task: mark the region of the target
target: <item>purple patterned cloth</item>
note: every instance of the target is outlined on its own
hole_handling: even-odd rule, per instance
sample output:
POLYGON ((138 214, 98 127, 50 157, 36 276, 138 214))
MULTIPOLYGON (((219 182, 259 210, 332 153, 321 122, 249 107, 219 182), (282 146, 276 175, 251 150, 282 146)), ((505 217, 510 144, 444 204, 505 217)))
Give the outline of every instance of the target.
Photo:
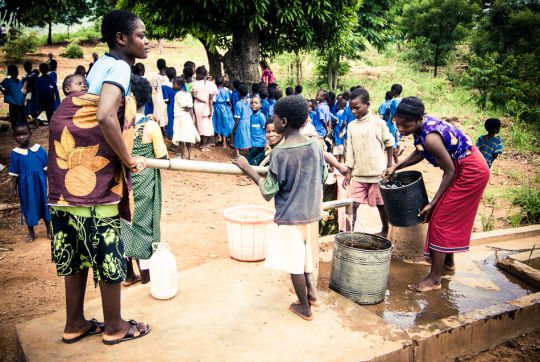
POLYGON ((440 120, 430 116, 426 116, 422 126, 422 131, 420 135, 414 134, 414 144, 417 150, 423 154, 426 160, 435 166, 438 166, 436 159, 432 154, 425 150, 425 140, 428 134, 435 132, 439 133, 441 135, 444 144, 452 159, 457 161, 471 154, 472 144, 468 138, 463 132, 453 125, 445 121, 440 120))

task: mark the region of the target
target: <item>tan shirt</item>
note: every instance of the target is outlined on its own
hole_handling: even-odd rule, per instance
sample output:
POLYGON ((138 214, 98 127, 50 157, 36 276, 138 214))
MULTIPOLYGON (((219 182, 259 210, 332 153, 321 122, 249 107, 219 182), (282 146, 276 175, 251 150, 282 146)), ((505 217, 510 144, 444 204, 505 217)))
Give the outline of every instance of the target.
POLYGON ((387 166, 387 161, 386 148, 394 146, 394 140, 385 123, 381 118, 375 115, 369 114, 358 120, 352 121, 347 127, 347 141, 346 160, 345 165, 352 170, 352 180, 357 182, 370 183, 377 183, 381 178, 381 174, 387 166))

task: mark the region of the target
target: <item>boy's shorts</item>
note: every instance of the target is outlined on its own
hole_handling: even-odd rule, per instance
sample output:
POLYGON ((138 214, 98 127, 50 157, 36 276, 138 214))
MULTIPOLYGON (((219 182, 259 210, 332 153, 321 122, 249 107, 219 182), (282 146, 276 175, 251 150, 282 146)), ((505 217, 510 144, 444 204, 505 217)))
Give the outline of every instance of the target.
POLYGON ((384 204, 378 183, 366 183, 351 181, 348 190, 349 197, 353 198, 355 202, 362 204, 368 204, 370 207, 384 205, 384 204))
POLYGON ((51 206, 51 225, 53 237, 51 243, 52 261, 56 264, 57 274, 61 276, 68 276, 75 275, 82 270, 92 267, 93 271, 93 277, 95 285, 100 281, 108 283, 119 283, 125 279, 126 271, 126 262, 124 256, 124 247, 120 237, 120 221, 119 216, 97 218, 94 213, 89 217, 80 216, 51 206))
POLYGON ((338 156, 343 155, 344 153, 344 145, 335 145, 333 148, 333 155, 338 156))

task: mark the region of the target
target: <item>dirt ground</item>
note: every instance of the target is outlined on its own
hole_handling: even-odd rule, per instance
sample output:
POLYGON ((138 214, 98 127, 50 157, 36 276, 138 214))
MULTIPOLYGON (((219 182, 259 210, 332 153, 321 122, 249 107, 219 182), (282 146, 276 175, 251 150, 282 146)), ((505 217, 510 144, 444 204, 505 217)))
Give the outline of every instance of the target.
MULTIPOLYGON (((64 309, 63 281, 56 274, 50 258, 50 241, 46 238, 45 229, 41 223, 36 229, 38 238, 32 243, 25 243, 26 226, 20 224, 20 214, 17 205, 10 200, 11 183, 7 168, 0 173, 0 273, 0 336, 0 361, 13 361, 16 345, 15 324, 64 309)), ((176 256, 179 269, 184 270, 207 262, 216 258, 228 258, 225 222, 222 217, 224 208, 244 204, 269 205, 260 196, 257 187, 237 185, 244 177, 172 172, 163 172, 163 240, 169 243, 173 252, 176 256)), ((522 184, 525 180, 534 178, 539 162, 539 156, 523 156, 506 154, 496 161, 488 191, 495 193, 522 184)), ((500 360, 507 361, 540 360, 539 331, 506 343, 470 359, 474 361, 500 360)), ((423 172, 429 196, 435 193, 440 181, 440 172, 427 164, 423 163, 416 168, 423 172)), ((493 214, 495 228, 511 227, 508 221, 510 205, 507 200, 498 200, 493 214)), ((212 152, 203 154, 195 150, 194 159, 229 163, 234 151, 215 148, 212 152)), ((7 165, 9 161, 9 153, 16 145, 9 132, 1 132, 0 137, 0 164, 7 165)), ((58 73, 60 80, 74 69, 76 65, 89 63, 90 52, 86 51, 84 61, 60 58, 58 73)), ((48 149, 48 127, 41 127, 33 131, 33 141, 48 149)), ((482 231, 481 215, 488 215, 492 211, 488 205, 481 205, 475 226, 475 231, 482 231)), ((49 50, 58 55, 61 47, 45 47, 33 58, 34 62, 43 61, 49 50)), ((87 290, 87 300, 99 297, 99 292, 89 282, 87 290)), ((406 153, 412 149, 409 139, 406 153)), ((156 60, 147 60, 147 67, 156 60)), ((166 48, 165 51, 172 54, 174 50, 166 48)), ((186 60, 182 58, 176 60, 179 64, 186 60)), ((50 331, 59 336, 62 331, 50 331)))

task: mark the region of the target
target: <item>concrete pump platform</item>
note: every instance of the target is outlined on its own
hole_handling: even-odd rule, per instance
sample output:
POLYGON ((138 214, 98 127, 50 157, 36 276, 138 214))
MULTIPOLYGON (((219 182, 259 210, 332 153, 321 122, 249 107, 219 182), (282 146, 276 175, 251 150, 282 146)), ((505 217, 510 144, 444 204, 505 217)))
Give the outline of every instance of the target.
MULTIPOLYGON (((96 361, 169 361, 173 360, 200 361, 429 361, 446 360, 475 353, 540 326, 540 294, 530 286, 496 268, 494 246, 500 254, 540 246, 540 228, 524 233, 512 231, 503 236, 497 234, 494 243, 487 238, 476 238, 470 252, 456 255, 457 272, 443 276, 443 290, 422 294, 409 291, 406 284, 416 281, 426 273, 430 266, 392 261, 385 302, 372 306, 359 306, 327 288, 332 256, 329 236, 320 240, 326 246, 321 256, 321 271, 319 281, 323 305, 313 309, 314 321, 307 322, 288 311, 288 305, 296 300, 288 275, 266 269, 262 263, 243 263, 232 260, 217 260, 179 273, 179 294, 171 300, 159 301, 151 298, 147 284, 122 290, 123 317, 151 323, 152 331, 148 336, 114 346, 104 346, 100 336, 91 336, 71 345, 65 345, 60 341, 65 319, 64 310, 17 325, 19 360, 36 361, 69 361, 73 360, 96 361)), ((102 319, 100 299, 85 303, 86 316, 102 319)))

